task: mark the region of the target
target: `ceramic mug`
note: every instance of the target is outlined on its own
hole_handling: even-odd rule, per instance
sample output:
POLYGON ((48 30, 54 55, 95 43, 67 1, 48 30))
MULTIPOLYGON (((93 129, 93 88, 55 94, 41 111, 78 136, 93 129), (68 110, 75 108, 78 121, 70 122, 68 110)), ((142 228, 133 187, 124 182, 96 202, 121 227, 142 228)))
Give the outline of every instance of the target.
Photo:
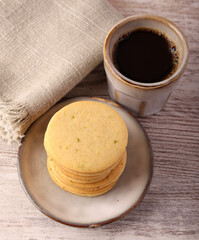
POLYGON ((162 109, 170 96, 173 89, 176 85, 180 77, 184 71, 186 67, 188 61, 189 51, 187 42, 183 34, 174 23, 162 17, 149 15, 143 16, 135 16, 129 17, 121 21, 111 29, 106 38, 104 44, 103 55, 104 53, 104 66, 106 73, 108 85, 108 89, 110 97, 115 101, 125 106, 130 109, 138 116, 147 116, 156 113, 162 109), (176 44, 178 51, 179 57, 179 61, 178 66, 174 74, 167 78, 161 81, 152 83, 144 83, 135 81, 126 77, 119 72, 116 68, 113 63, 113 53, 114 45, 123 34, 127 33, 140 28, 147 28, 162 32, 172 41, 176 44))

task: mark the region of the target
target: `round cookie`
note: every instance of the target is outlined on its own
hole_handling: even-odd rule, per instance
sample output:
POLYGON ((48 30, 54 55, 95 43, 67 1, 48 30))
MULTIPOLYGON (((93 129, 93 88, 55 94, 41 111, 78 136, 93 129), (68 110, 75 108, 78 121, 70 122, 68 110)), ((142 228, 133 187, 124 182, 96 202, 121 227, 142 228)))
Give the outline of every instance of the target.
POLYGON ((112 183, 109 185, 103 188, 99 189, 84 190, 80 190, 69 186, 64 183, 60 179, 59 180, 55 174, 51 174, 53 173, 52 168, 51 170, 48 168, 49 173, 54 183, 64 190, 77 195, 80 196, 94 197, 95 196, 101 195, 107 192, 112 189, 112 188, 116 183, 117 182, 112 183))
POLYGON ((107 176, 110 172, 119 162, 120 161, 123 154, 122 154, 118 160, 116 161, 115 161, 114 165, 113 165, 107 169, 104 170, 104 171, 93 173, 85 173, 81 172, 73 171, 69 169, 64 169, 62 165, 57 161, 51 157, 49 155, 48 158, 50 158, 52 161, 53 159, 54 164, 67 175, 71 175, 79 178, 83 178, 85 179, 90 178, 88 179, 95 178, 103 176, 101 175, 107 176))
POLYGON ((92 182, 82 183, 76 182, 75 179, 68 179, 68 176, 67 176, 54 165, 52 161, 48 161, 48 168, 49 168, 51 172, 51 176, 52 174, 56 175, 56 178, 59 179, 69 187, 69 186, 77 189, 80 190, 99 189, 109 185, 114 182, 116 182, 122 173, 125 167, 126 163, 126 151, 125 151, 119 163, 110 173, 110 174, 101 180, 92 182))
POLYGON ((63 185, 63 183, 59 181, 53 176, 52 175, 52 180, 61 188, 64 190, 77 195, 80 196, 94 197, 97 196, 104 194, 110 190, 111 190, 113 186, 114 186, 116 182, 107 187, 106 187, 102 189, 90 192, 86 191, 87 192, 83 191, 80 191, 73 189, 66 187, 68 186, 63 185))
POLYGON ((49 123, 45 134, 44 143, 47 153, 47 155, 49 151, 50 157, 56 161, 57 165, 62 166, 64 170, 70 171, 73 173, 81 173, 87 175, 93 175, 103 173, 105 170, 113 168, 124 151, 127 145, 128 135, 127 127, 119 113, 109 106, 100 102, 90 101, 80 101, 68 105, 57 112, 51 119, 49 123))
POLYGON ((57 169, 66 176, 68 180, 80 183, 84 183, 95 182, 99 181, 105 178, 111 171, 111 169, 108 173, 94 176, 82 176, 78 174, 69 172, 69 171, 61 169, 58 165, 56 165, 54 160, 48 157, 47 160, 48 163, 51 168, 55 168, 57 169))

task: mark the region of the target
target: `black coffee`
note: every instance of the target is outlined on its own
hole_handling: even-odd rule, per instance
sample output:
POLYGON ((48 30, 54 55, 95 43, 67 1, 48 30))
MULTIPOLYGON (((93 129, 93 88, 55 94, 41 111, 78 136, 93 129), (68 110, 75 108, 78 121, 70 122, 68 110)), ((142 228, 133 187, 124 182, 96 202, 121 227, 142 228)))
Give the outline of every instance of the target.
POLYGON ((161 81, 165 79, 175 72, 178 64, 178 57, 177 50, 175 44, 171 41, 163 34, 154 30, 142 28, 134 31, 123 35, 122 36, 115 45, 113 52, 113 60, 114 64, 119 71, 125 76, 131 79, 139 82, 150 83, 161 81))

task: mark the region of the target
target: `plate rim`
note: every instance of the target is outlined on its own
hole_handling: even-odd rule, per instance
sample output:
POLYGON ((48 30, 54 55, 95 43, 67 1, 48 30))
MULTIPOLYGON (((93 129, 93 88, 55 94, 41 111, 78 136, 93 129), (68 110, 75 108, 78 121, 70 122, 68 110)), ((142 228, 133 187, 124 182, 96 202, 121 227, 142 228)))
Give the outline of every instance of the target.
POLYGON ((17 168, 19 180, 23 190, 30 201, 36 208, 46 216, 55 221, 63 224, 68 226, 84 228, 89 228, 102 226, 109 223, 116 221, 120 219, 129 213, 138 206, 143 199, 147 192, 151 183, 153 175, 153 152, 151 143, 147 133, 146 132, 142 125, 133 114, 131 111, 115 102, 110 99, 106 99, 98 97, 82 96, 78 96, 80 97, 71 97, 60 101, 54 105, 32 123, 26 131, 23 138, 21 140, 20 144, 21 144, 18 149, 18 161, 17 168), (30 192, 29 192, 24 179, 23 178, 23 173, 21 165, 21 157, 23 149, 23 142, 24 144, 26 138, 26 134, 28 133, 31 128, 31 126, 45 114, 53 108, 58 105, 66 101, 66 102, 72 100, 78 101, 78 99, 83 99, 81 98, 89 99, 97 101, 101 101, 124 110, 133 118, 142 130, 147 141, 148 147, 149 145, 150 155, 150 171, 149 178, 145 187, 142 193, 136 202, 127 210, 121 214, 117 216, 107 220, 92 224, 82 224, 72 223, 68 221, 64 221, 51 214, 40 206, 40 205, 34 198, 30 192))

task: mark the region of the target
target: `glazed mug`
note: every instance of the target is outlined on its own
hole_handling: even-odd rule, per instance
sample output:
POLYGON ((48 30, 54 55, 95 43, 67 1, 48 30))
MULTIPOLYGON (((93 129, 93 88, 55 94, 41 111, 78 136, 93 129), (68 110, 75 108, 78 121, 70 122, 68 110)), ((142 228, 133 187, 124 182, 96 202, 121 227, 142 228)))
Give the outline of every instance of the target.
POLYGON ((134 16, 126 18, 114 26, 110 31, 105 39, 103 51, 104 59, 104 66, 107 78, 109 95, 115 101, 125 106, 134 112, 135 115, 144 117, 159 112, 164 106, 181 76, 185 69, 188 61, 189 51, 188 44, 183 34, 175 24, 164 18, 158 16, 148 15, 142 16, 134 16), (113 51, 115 44, 122 35, 140 28, 146 28, 153 29, 162 33, 163 33, 176 44, 179 56, 179 62, 176 71, 169 77, 159 82, 149 83, 138 82, 128 78, 121 74, 116 68, 113 63, 113 51))

